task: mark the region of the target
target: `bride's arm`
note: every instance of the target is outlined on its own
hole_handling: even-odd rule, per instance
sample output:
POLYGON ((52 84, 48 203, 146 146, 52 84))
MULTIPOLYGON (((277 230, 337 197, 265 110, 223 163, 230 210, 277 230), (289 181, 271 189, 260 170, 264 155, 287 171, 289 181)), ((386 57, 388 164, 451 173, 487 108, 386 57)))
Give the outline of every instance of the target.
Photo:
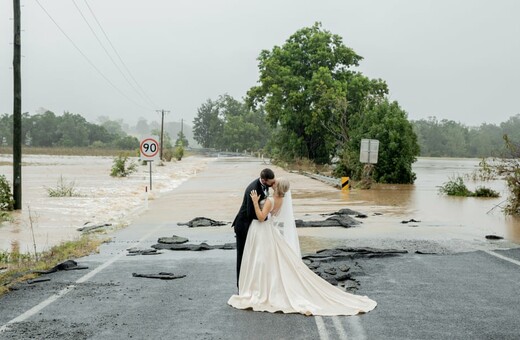
POLYGON ((259 205, 259 197, 256 191, 257 190, 252 190, 250 194, 254 207, 256 216, 259 221, 261 222, 265 221, 270 211, 271 205, 271 201, 268 199, 266 199, 263 208, 261 209, 259 205))

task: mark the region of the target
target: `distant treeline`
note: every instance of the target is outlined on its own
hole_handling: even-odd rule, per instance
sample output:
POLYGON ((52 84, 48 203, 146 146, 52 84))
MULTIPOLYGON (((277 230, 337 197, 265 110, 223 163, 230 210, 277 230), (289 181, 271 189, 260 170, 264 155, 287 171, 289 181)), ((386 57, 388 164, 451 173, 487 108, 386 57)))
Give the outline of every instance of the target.
MULTIPOLYGON (((429 157, 464 157, 475 158, 503 156, 505 151, 504 135, 508 135, 509 139, 516 142, 520 142, 520 113, 497 125, 484 123, 478 127, 469 127, 459 122, 445 119, 439 120, 435 117, 419 120, 411 121, 415 133, 420 147, 420 156, 429 157)), ((49 110, 32 116, 27 113, 22 114, 22 143, 27 146, 44 147, 84 147, 113 148, 125 150, 136 150, 139 146, 139 141, 137 137, 128 134, 125 130, 130 129, 121 121, 114 121, 102 116, 100 125, 88 122, 81 115, 67 112, 60 116, 49 110)), ((13 127, 13 115, 3 114, 0 118, 0 145, 8 146, 12 145, 13 127)), ((152 124, 148 126, 142 118, 135 128, 141 134, 156 133, 159 127, 152 124)), ((191 127, 186 127, 184 132, 192 136, 191 127)))
POLYGON ((478 127, 469 127, 455 121, 444 119, 439 121, 435 117, 431 117, 427 120, 422 120, 412 121, 413 128, 418 138, 418 142, 420 147, 420 155, 426 157, 467 157, 471 158, 494 157, 500 157, 504 155, 505 147, 503 136, 506 135, 513 141, 520 142, 520 113, 499 125, 489 124, 483 124, 478 127))
MULTIPOLYGON (((27 146, 44 147, 83 147, 114 148, 124 150, 133 150, 139 148, 139 140, 123 131, 119 123, 112 121, 106 121, 100 125, 87 122, 85 118, 78 114, 66 112, 61 116, 56 115, 50 111, 45 112, 31 116, 27 113, 22 114, 22 143, 27 146)), ((12 145, 13 141, 13 115, 3 114, 0 118, 0 145, 12 145)))

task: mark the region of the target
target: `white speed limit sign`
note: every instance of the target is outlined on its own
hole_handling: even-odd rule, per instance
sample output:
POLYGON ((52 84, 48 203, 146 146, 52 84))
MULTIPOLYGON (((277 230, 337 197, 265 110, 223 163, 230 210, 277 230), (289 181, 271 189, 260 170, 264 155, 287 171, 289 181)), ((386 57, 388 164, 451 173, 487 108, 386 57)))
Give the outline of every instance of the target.
POLYGON ((147 161, 154 160, 158 160, 159 158, 159 151, 160 147, 158 142, 156 138, 152 137, 147 137, 142 140, 140 144, 140 155, 142 160, 149 160, 147 161))

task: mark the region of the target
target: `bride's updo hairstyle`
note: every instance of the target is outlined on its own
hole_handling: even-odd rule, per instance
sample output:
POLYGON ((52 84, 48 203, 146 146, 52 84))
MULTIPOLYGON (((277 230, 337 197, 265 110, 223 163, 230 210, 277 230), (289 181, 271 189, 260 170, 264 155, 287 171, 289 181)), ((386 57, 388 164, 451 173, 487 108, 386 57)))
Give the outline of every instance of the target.
POLYGON ((284 197, 286 192, 290 189, 290 183, 287 179, 283 178, 278 178, 280 179, 276 179, 276 187, 275 191, 276 195, 281 196, 279 197, 284 197))

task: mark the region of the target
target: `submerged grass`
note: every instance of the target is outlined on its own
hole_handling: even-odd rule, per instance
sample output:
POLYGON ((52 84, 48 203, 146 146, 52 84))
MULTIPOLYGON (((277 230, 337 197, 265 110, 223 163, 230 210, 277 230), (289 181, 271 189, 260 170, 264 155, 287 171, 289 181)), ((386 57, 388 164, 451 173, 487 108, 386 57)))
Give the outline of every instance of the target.
MULTIPOLYGON (((57 147, 26 147, 22 147, 22 154, 47 155, 79 156, 116 156, 122 152, 122 150, 118 149, 92 148, 94 147, 77 147, 73 148, 57 147)), ((0 146, 0 154, 12 154, 12 147, 0 146)), ((135 150, 135 155, 138 156, 138 149, 135 150)))
POLYGON ((67 241, 53 247, 48 250, 38 254, 28 254, 19 252, 19 247, 17 243, 12 243, 10 252, 0 252, 0 291, 0 296, 9 291, 15 284, 31 279, 35 278, 40 275, 33 271, 40 271, 48 270, 60 263, 66 260, 82 257, 93 253, 97 253, 100 245, 106 241, 106 240, 90 235, 82 235, 79 239, 71 241, 67 241))

